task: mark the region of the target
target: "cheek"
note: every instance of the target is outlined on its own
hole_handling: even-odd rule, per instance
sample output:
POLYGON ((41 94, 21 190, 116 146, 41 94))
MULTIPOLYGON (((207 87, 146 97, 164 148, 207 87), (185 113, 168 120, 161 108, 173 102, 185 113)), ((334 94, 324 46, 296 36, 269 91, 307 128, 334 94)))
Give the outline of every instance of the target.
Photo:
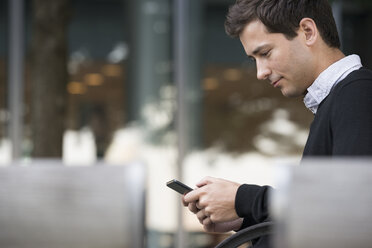
POLYGON ((283 76, 286 77, 286 75, 289 76, 291 70, 293 70, 292 66, 293 60, 292 56, 293 57, 288 49, 281 49, 283 50, 279 50, 274 54, 272 54, 271 67, 274 72, 278 73, 283 76))
POLYGON ((275 74, 275 73, 280 75, 284 77, 286 77, 290 75, 290 71, 291 67, 286 59, 281 59, 273 61, 272 61, 270 66, 275 74))
MULTIPOLYGON (((292 79, 296 81, 302 81, 305 77, 306 79, 309 69, 308 62, 309 62, 306 58, 306 57, 300 54, 291 54, 289 57, 288 61, 286 61, 286 68, 292 79)), ((302 82, 298 82, 296 83, 300 83, 302 82)))

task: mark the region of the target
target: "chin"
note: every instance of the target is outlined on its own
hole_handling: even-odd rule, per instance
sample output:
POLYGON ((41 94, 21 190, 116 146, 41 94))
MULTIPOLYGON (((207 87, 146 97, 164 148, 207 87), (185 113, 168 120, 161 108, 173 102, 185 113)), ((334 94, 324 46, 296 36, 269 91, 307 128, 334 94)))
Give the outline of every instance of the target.
POLYGON ((303 96, 303 94, 296 91, 292 91, 287 89, 287 90, 284 88, 282 88, 281 91, 283 95, 283 96, 291 98, 297 98, 295 97, 303 96))

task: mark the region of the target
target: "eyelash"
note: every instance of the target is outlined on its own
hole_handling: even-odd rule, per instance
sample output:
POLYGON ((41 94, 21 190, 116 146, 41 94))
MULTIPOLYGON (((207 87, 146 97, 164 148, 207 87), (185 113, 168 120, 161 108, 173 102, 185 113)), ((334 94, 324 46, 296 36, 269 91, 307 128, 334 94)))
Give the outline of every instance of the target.
POLYGON ((268 57, 270 55, 270 51, 268 51, 260 54, 262 55, 260 56, 264 57, 268 57))
MULTIPOLYGON (((269 51, 261 53, 260 56, 263 57, 269 57, 271 52, 271 50, 269 50, 269 51)), ((249 56, 249 58, 252 62, 256 62, 256 59, 253 57, 249 56)))

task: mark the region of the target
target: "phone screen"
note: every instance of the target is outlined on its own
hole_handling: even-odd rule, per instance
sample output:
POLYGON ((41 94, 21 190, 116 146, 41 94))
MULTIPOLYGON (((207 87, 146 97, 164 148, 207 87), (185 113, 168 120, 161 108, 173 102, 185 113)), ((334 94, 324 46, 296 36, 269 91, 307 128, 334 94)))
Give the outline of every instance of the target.
POLYGON ((193 190, 192 188, 179 181, 175 179, 172 180, 167 182, 166 185, 179 193, 183 195, 184 194, 189 192, 193 190))

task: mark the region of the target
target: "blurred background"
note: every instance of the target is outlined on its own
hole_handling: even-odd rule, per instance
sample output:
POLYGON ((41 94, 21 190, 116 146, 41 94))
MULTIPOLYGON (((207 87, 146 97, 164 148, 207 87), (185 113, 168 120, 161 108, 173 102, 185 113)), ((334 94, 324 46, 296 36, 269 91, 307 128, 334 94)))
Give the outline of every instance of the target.
MULTIPOLYGON (((146 247, 212 247, 227 235, 205 234, 195 218, 180 208, 180 197, 164 185, 166 181, 177 178, 192 186, 206 175, 222 177, 240 182, 276 185, 272 178, 272 167, 284 163, 295 163, 300 160, 313 115, 304 106, 301 99, 287 99, 267 83, 257 81, 255 66, 245 55, 239 40, 229 38, 224 31, 224 18, 233 0, 8 0, 0 0, 0 163, 2 167, 15 160, 26 163, 36 158, 50 158, 62 160, 67 165, 89 166, 98 161, 123 165, 140 162, 147 167, 146 214, 146 247)), ((361 56, 363 65, 372 69, 372 32, 372 3, 368 0, 351 1, 333 0, 332 6, 342 42, 342 49, 346 55, 355 53, 361 56)))

